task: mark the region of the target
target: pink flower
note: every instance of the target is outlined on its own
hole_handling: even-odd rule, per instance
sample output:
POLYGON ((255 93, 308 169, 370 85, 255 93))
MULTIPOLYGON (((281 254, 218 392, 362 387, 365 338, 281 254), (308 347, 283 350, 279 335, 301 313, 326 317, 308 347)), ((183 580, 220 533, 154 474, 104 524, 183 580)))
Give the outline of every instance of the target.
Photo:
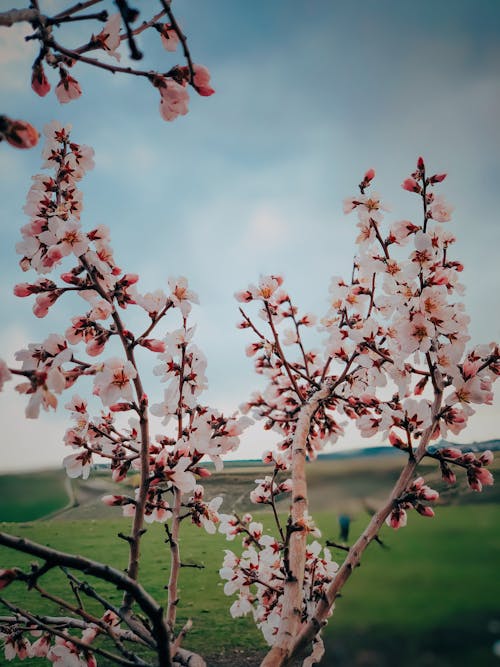
POLYGON ((64 68, 60 68, 60 81, 56 87, 55 92, 60 103, 64 104, 80 97, 82 93, 79 83, 72 77, 68 73, 64 68))
POLYGON ((119 32, 120 32, 121 22, 121 17, 120 13, 113 13, 108 19, 104 26, 103 30, 95 37, 95 41, 111 56, 119 61, 121 56, 117 51, 121 43, 119 32))
POLYGON ((214 94, 215 90, 209 86, 210 78, 210 72, 205 66, 194 64, 193 66, 194 76, 193 80, 194 86, 198 93, 202 96, 210 96, 214 94))
POLYGON ((179 37, 177 33, 170 23, 166 23, 161 26, 161 39, 163 46, 167 51, 171 52, 175 52, 180 41, 179 37))
POLYGON ((133 393, 130 381, 135 378, 137 374, 136 370, 130 361, 124 361, 118 358, 112 358, 103 364, 101 372, 97 372, 94 382, 94 391, 101 399, 104 405, 108 406, 117 402, 119 398, 124 398, 129 401, 133 401, 133 393))
POLYGON ((431 346, 433 338, 435 335, 435 328, 427 319, 423 314, 418 312, 414 315, 412 319, 403 322, 399 329, 400 346, 402 350, 408 353, 414 352, 418 350, 422 352, 428 352, 431 346))
POLYGON ((447 203, 442 195, 437 195, 434 199, 428 210, 429 216, 434 220, 441 223, 451 221, 451 214, 453 210, 453 207, 447 203))
POLYGON ((407 516, 406 511, 402 508, 398 506, 392 510, 390 514, 386 520, 387 525, 395 529, 406 526, 407 522, 407 516))
POLYGON ((83 479, 87 479, 89 475, 92 458, 91 452, 85 450, 66 456, 63 460, 63 464, 66 469, 67 477, 73 478, 82 477, 83 479))
POLYGON ((176 277, 169 277, 168 282, 171 292, 170 297, 175 307, 180 309, 183 316, 187 317, 191 310, 191 303, 199 303, 198 297, 196 293, 188 288, 188 280, 183 276, 176 277))
POLYGON ((161 97, 160 106, 160 113, 163 119, 167 121, 171 121, 181 115, 187 114, 188 110, 189 94, 186 88, 175 81, 171 79, 162 78, 159 87, 161 97))
POLYGON ((43 634, 39 639, 32 644, 31 649, 31 657, 46 657, 50 647, 50 643, 51 637, 47 634, 43 634))

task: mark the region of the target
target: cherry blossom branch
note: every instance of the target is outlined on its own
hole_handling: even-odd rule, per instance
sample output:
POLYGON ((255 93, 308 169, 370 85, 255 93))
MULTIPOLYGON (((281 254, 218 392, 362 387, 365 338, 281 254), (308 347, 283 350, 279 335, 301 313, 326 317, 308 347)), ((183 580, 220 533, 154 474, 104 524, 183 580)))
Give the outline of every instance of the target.
MULTIPOLYGON (((288 650, 275 651, 275 658, 276 662, 267 664, 277 667, 284 665, 289 665, 294 656, 299 655, 315 637, 325 624, 331 608, 343 587, 358 565, 364 552, 371 542, 375 540, 384 522, 392 511, 398 498, 404 494, 412 479, 418 465, 426 454, 426 450, 438 422, 442 401, 442 390, 436 392, 432 408, 432 421, 425 431, 412 460, 407 462, 383 507, 376 512, 366 528, 350 549, 349 553, 326 592, 325 598, 319 601, 313 616, 302 630, 298 636, 293 637, 292 642, 288 644, 288 650)), ((267 663, 263 662, 262 667, 267 663)))
POLYGON ((93 646, 90 650, 89 644, 72 635, 46 624, 39 616, 10 603, 4 598, 0 597, 0 603, 12 611, 36 626, 40 630, 44 631, 52 635, 62 638, 87 653, 91 651, 110 660, 115 664, 122 665, 125 667, 150 667, 150 664, 145 662, 135 656, 133 661, 124 658, 105 649, 93 646))
POLYGON ((278 334, 274 324, 273 318, 268 301, 264 301, 264 304, 268 319, 269 325, 273 334, 275 348, 278 356, 282 362, 286 370, 288 376, 297 396, 301 403, 305 403, 304 397, 297 384, 296 379, 288 362, 284 354, 280 343, 278 334))
POLYGON ((169 0, 160 0, 161 3, 168 17, 173 28, 180 40, 183 50, 184 56, 188 64, 189 74, 189 83, 196 88, 194 81, 194 68, 186 37, 183 33, 179 26, 171 9, 170 2, 169 0))
MULTIPOLYGON (((168 592, 167 617, 167 623, 172 637, 174 636, 176 619, 177 607, 179 601, 177 588, 180 571, 181 563, 179 544, 179 537, 182 493, 179 488, 174 487, 173 492, 174 502, 172 510, 172 527, 168 533, 168 537, 171 558, 169 579, 167 588, 168 592)), ((179 395, 177 407, 177 437, 179 441, 182 438, 183 428, 183 398, 184 378, 186 359, 186 346, 184 343, 181 348, 181 357, 178 388, 179 395)), ((184 330, 186 330, 187 323, 184 317, 183 326, 184 330)))
POLYGON ((292 491, 291 524, 293 530, 289 539, 288 572, 284 587, 283 605, 280 626, 276 642, 263 661, 260 667, 274 667, 280 663, 275 661, 282 655, 286 655, 288 648, 296 635, 300 626, 302 603, 302 591, 304 575, 306 544, 307 535, 306 518, 308 506, 307 493, 307 484, 305 471, 306 453, 306 442, 309 436, 311 422, 316 411, 322 401, 328 398, 332 388, 330 382, 325 382, 324 386, 312 395, 306 403, 301 407, 294 434, 292 446, 292 491))
MULTIPOLYGON (((148 400, 143 388, 134 353, 133 348, 130 344, 125 332, 125 328, 117 311, 114 307, 111 315, 114 322, 128 361, 129 361, 137 372, 133 382, 138 402, 141 437, 140 462, 140 480, 139 491, 136 502, 131 536, 129 540, 129 561, 126 573, 133 579, 137 579, 139 569, 140 549, 140 541, 144 531, 144 515, 149 484, 149 431, 148 400)), ((81 261, 93 283, 94 288, 106 301, 110 300, 109 296, 101 286, 92 269, 85 258, 81 256, 81 261)), ((123 603, 125 608, 130 607, 132 600, 129 594, 125 594, 123 603)))
POLYGON ((152 634, 156 642, 156 648, 161 667, 170 667, 171 663, 169 645, 168 630, 163 618, 163 610, 142 586, 129 576, 112 567, 84 557, 66 553, 44 546, 26 539, 0 532, 0 545, 44 559, 47 568, 61 566, 77 570, 111 583, 119 590, 123 590, 136 602, 152 623, 152 634))

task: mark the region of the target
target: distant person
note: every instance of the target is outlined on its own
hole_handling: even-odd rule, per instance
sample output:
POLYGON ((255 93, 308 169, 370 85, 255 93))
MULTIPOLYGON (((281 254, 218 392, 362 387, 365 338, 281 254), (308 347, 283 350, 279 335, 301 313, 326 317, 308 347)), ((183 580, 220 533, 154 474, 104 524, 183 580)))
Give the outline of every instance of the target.
POLYGON ((339 523, 340 533, 339 538, 342 543, 347 543, 349 538, 349 534, 351 518, 347 515, 339 515, 339 523))

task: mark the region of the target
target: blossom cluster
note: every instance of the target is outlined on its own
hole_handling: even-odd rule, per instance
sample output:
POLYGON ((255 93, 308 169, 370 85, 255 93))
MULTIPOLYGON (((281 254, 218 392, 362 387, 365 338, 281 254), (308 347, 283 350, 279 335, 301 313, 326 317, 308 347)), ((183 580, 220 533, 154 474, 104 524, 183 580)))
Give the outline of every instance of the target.
MULTIPOLYGON (((84 54, 90 51, 97 51, 119 62, 122 55, 120 49, 123 43, 130 42, 130 34, 119 11, 108 16, 105 11, 106 20, 104 26, 96 35, 92 34, 86 44, 78 48, 68 50, 51 39, 33 64, 31 84, 34 92, 42 97, 46 96, 52 88, 44 68, 44 63, 57 70, 58 82, 55 88, 55 93, 60 103, 65 104, 82 96, 82 89, 77 79, 69 73, 68 68, 79 62, 101 67, 115 73, 121 72, 146 76, 160 92, 160 113, 164 120, 170 121, 188 112, 189 94, 187 89, 189 84, 201 96, 210 96, 215 92, 210 83, 210 73, 205 66, 192 63, 189 57, 187 66, 174 66, 167 73, 134 71, 131 67, 122 68, 93 59, 89 60, 84 54)), ((176 51, 183 36, 176 23, 157 21, 154 17, 151 21, 145 22, 136 30, 134 34, 150 29, 158 33, 164 49, 172 53, 176 51)), ((43 32, 38 35, 42 42, 46 39, 43 32)))
POLYGON ((108 609, 98 621, 89 623, 78 635, 70 633, 66 630, 56 637, 52 637, 50 633, 39 630, 35 624, 31 625, 20 620, 19 624, 5 632, 0 632, 0 638, 4 644, 4 651, 5 659, 10 661, 16 658, 22 660, 29 658, 43 658, 53 664, 68 667, 97 667, 97 661, 91 650, 93 641, 101 635, 112 634, 119 637, 121 630, 119 617, 113 612, 108 609))
POLYGON ((463 266, 450 256, 455 237, 443 224, 451 219, 452 210, 443 197, 433 192, 434 186, 445 179, 444 173, 426 177, 423 160, 419 159, 417 169, 402 186, 422 197, 424 213, 421 224, 405 220, 394 223, 385 231, 383 225, 385 206, 378 195, 365 193, 374 177, 373 169, 366 173, 361 194, 345 200, 344 211, 357 213, 359 252, 355 260, 352 279, 332 278, 329 294, 330 308, 320 322, 320 330, 326 334, 322 352, 306 348, 301 335, 302 327, 313 326, 317 318, 309 314, 301 316, 285 290, 281 276, 262 276, 259 283, 235 294, 240 303, 256 302, 260 305, 259 316, 267 323, 269 334, 264 331, 242 310, 244 318, 238 326, 253 330, 256 340, 246 347, 247 355, 254 357, 256 371, 269 381, 264 391, 255 393, 243 407, 281 436, 275 454, 266 453, 268 463, 290 461, 290 447, 301 406, 316 391, 329 381, 332 390, 315 413, 307 443, 307 453, 311 459, 328 443, 332 443, 342 434, 345 418, 353 420, 363 438, 380 434, 394 446, 409 452, 416 448, 426 428, 432 423, 431 439, 461 432, 474 412, 474 405, 492 403, 492 385, 499 372, 498 346, 492 343, 467 349, 469 319, 456 295, 464 292, 459 280, 463 266), (433 417, 432 389, 437 389, 442 397, 438 413, 433 417))
MULTIPOLYGON (((246 355, 253 358, 256 372, 268 381, 263 391, 255 392, 242 408, 279 435, 275 451, 264 452, 263 461, 273 467, 274 473, 258 481, 250 500, 273 506, 279 537, 260 542, 259 530, 236 517, 224 520, 222 529, 230 540, 243 531, 243 554, 241 558, 228 551, 221 576, 229 581, 224 590, 229 596, 237 591, 239 596, 230 613, 252 612, 270 644, 277 628, 270 619, 286 594, 287 554, 290 548, 309 549, 302 545, 290 547, 290 531, 308 531, 308 511, 295 510, 295 496, 285 534, 276 511, 275 500, 281 490, 297 495, 295 484, 302 484, 302 474, 296 472, 306 454, 310 460, 342 434, 347 419, 353 421, 362 437, 378 436, 406 453, 413 470, 425 455, 438 459, 444 479, 452 483, 456 479, 449 465, 465 467, 470 488, 478 490, 494 481, 486 467, 493 459, 490 451, 477 458, 455 448, 431 449, 436 438, 460 434, 475 411, 473 406, 492 403, 492 386, 499 373, 499 349, 495 343, 467 348, 469 319, 460 300, 462 264, 451 256, 455 237, 446 225, 451 219, 453 209, 434 188, 445 180, 445 173, 427 176, 424 161, 420 157, 416 169, 401 186, 422 199, 422 221, 401 220, 385 225, 386 207, 378 194, 369 191, 376 172, 368 170, 359 186, 360 193, 344 201, 344 213, 357 215, 357 252, 350 281, 334 275, 330 283, 328 312, 319 320, 319 331, 325 335, 322 350, 307 347, 304 329, 315 325, 316 317, 309 313, 301 314, 292 302, 281 276, 267 275, 236 294, 243 318, 237 327, 251 331, 255 338, 246 348, 246 355), (266 556, 272 543, 278 582, 260 564, 261 550, 266 556), (251 594, 247 589, 252 576, 263 580, 266 594, 251 594), (275 481, 279 471, 291 471, 292 477, 281 489, 275 481), (262 324, 246 312, 247 306, 256 303, 262 324)), ((407 510, 414 508, 421 516, 432 517, 439 494, 418 477, 399 488, 384 519, 394 529, 406 525, 407 510)), ((302 623, 306 623, 312 612, 306 602, 307 592, 315 588, 315 568, 309 578, 306 573, 303 585, 302 623)), ((297 498, 308 508, 303 485, 297 498)), ((307 574, 312 556, 308 550, 304 560, 307 574)))
MULTIPOLYGON (((223 564, 219 574, 225 582, 224 591, 227 596, 236 594, 237 598, 231 606, 230 612, 233 617, 237 617, 252 613, 256 625, 262 632, 267 643, 272 645, 278 632, 281 619, 284 585, 286 579, 289 574, 287 564, 284 558, 282 543, 270 535, 264 533, 262 524, 253 520, 249 513, 240 518, 223 515, 219 531, 232 540, 236 534, 244 535, 243 542, 244 549, 240 557, 230 550, 226 550, 223 564)), ((324 594, 327 586, 334 578, 339 566, 332 560, 330 551, 315 540, 307 545, 303 593, 303 607, 305 611, 302 621, 306 622, 316 603, 324 594)), ((320 538, 319 531, 310 523, 307 531, 320 538)))
MULTIPOLYGON (((123 272, 114 259, 108 228, 102 225, 87 232, 80 223, 83 201, 78 185, 87 170, 93 167, 93 150, 72 141, 69 128, 53 123, 44 129, 47 140, 43 153, 45 167, 53 172, 34 176, 24 210, 31 220, 21 229, 23 239, 17 246, 22 270, 38 273, 36 279, 16 285, 13 292, 21 298, 35 297, 33 313, 44 318, 57 301, 71 293, 84 305, 84 311, 72 317, 64 333, 54 333, 16 353, 18 368, 11 368, 0 359, 0 386, 17 375, 23 379, 14 388, 29 397, 25 416, 36 419, 41 409, 56 409, 60 396, 77 384, 90 385, 93 397, 89 400, 74 391, 65 405, 72 421, 64 436, 64 444, 72 451, 62 461, 70 478, 88 477, 95 463, 107 461, 114 483, 124 483, 124 493, 104 496, 103 503, 122 508, 124 515, 132 518, 129 576, 135 577, 136 550, 143 531, 143 522, 171 522, 175 532, 185 517, 211 534, 217 531, 221 498, 206 499, 200 481, 211 474, 205 463, 210 460, 219 471, 225 455, 238 447, 242 433, 252 420, 237 414, 228 416, 200 402, 207 385, 205 355, 193 341, 195 329, 189 321, 192 307, 199 299, 183 276, 168 278, 168 290, 140 293, 137 274, 123 272), (138 361, 138 349, 158 356, 154 373, 165 386, 162 399, 150 406, 138 361), (145 323, 143 332, 135 336, 124 323, 124 310, 137 309, 145 323), (178 314, 181 325, 157 337, 154 331, 170 311, 178 314), (151 437, 151 415, 162 418, 163 432, 151 437), (141 482, 131 491, 131 471, 141 482)), ((93 655, 80 645, 90 641, 87 626, 85 638, 74 643, 54 632, 44 654, 49 660, 70 665, 92 665, 93 655)), ((12 626, 4 637, 6 658, 15 652, 23 658, 35 651, 23 632, 12 626)), ((0 585, 10 583, 5 570, 0 585)), ((176 598, 168 603, 175 610, 176 598)))

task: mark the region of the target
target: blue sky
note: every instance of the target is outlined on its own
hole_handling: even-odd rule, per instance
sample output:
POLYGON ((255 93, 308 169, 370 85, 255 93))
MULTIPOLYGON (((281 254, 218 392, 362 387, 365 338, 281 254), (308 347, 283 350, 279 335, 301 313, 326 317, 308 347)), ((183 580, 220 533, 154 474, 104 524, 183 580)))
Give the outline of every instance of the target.
MULTIPOLYGON (((250 337, 234 328, 239 314, 232 294, 258 278, 259 273, 283 273, 291 295, 301 308, 321 314, 326 311, 329 277, 334 274, 349 275, 356 235, 353 221, 342 215, 342 199, 352 193, 367 167, 377 169, 376 188, 391 206, 393 219, 418 218, 417 200, 401 190, 400 184, 413 168, 418 155, 423 155, 431 169, 450 174, 441 190, 455 206, 453 228, 458 237, 455 254, 465 265, 466 302, 474 343, 500 338, 498 179, 500 172, 500 136, 498 116, 500 105, 500 5, 494 0, 400 2, 390 0, 254 2, 175 0, 173 8, 189 39, 194 60, 209 67, 217 93, 208 99, 191 95, 190 114, 169 124, 160 118, 158 92, 146 81, 76 66, 73 73, 85 91, 81 99, 61 107, 51 92, 44 100, 31 93, 29 81, 34 47, 21 39, 27 28, 0 29, 0 75, 4 114, 29 119, 39 127, 53 119, 72 124, 74 140, 94 146, 97 166, 83 181, 85 227, 108 223, 119 265, 140 274, 144 291, 166 286, 168 275, 186 275, 202 301, 195 313, 198 343, 208 356, 209 403, 228 410, 236 408, 259 383, 243 350, 250 337)), ((65 328, 72 306, 64 305, 42 322, 31 316, 31 303, 11 297, 12 284, 25 280, 13 249, 26 218, 22 210, 31 175, 40 171, 40 150, 21 152, 2 144, 0 149, 2 243, 0 247, 1 296, 4 314, 0 340, 6 357, 24 344, 65 328)), ((5 428, 0 445, 3 469, 58 464, 66 453, 61 443, 66 415, 43 415, 36 424, 23 421, 23 402, 9 389, 0 398, 0 414, 5 428)), ((462 440, 498 437, 500 402, 496 406, 479 410, 462 440)), ((152 33, 141 67, 165 70, 180 60, 180 55, 167 53, 152 33)), ((252 432, 241 451, 241 456, 258 456, 263 443, 259 430, 252 432)), ((73 37, 76 45, 89 38, 89 30, 75 23, 73 37)), ((345 445, 354 445, 359 439, 349 432, 345 445)))

